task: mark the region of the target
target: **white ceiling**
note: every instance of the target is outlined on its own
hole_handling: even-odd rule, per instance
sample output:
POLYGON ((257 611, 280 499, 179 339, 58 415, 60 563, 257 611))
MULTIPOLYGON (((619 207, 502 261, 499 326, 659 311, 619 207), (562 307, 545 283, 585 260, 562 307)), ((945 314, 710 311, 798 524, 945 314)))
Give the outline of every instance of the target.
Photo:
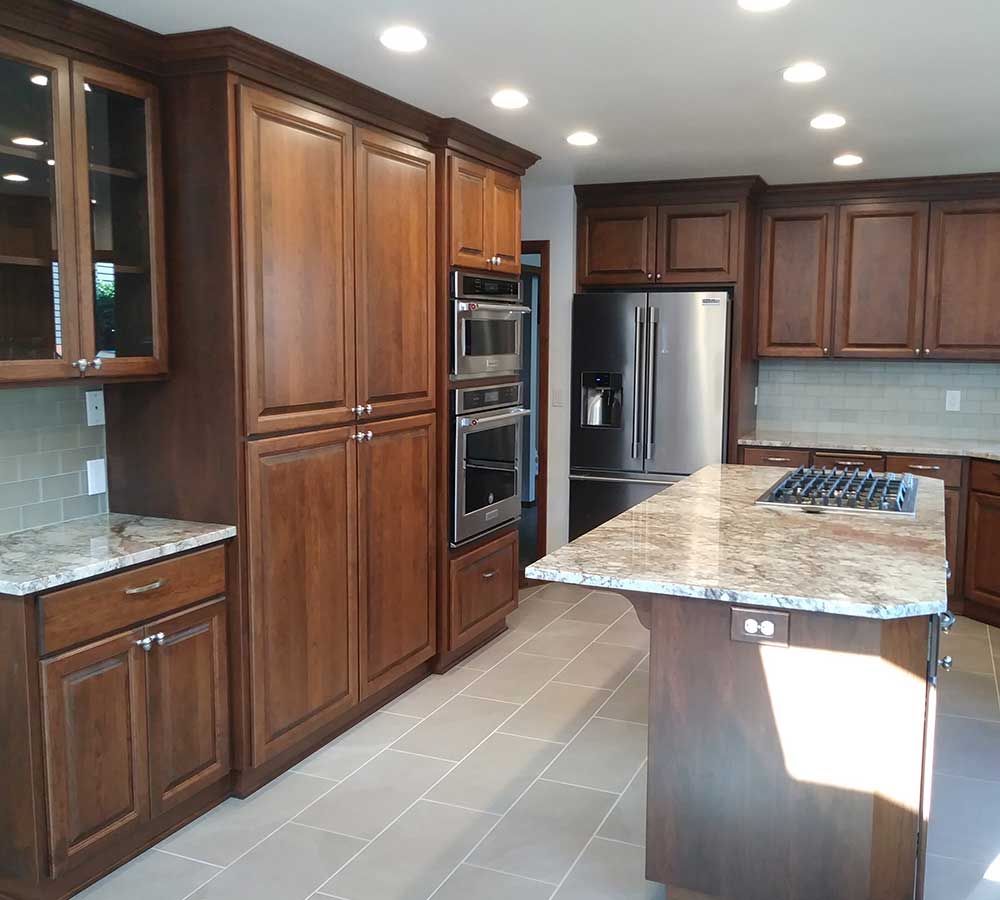
POLYGON ((770 183, 939 174, 1000 170, 1000 0, 794 0, 785 9, 769 14, 746 14, 734 0, 274 0, 94 0, 90 5, 163 33, 232 25, 442 116, 456 116, 540 154, 544 159, 528 174, 533 180, 566 183, 761 173, 770 183), (430 38, 427 50, 413 55, 396 54, 382 48, 376 37, 387 25, 403 22, 422 28, 430 38), (780 79, 780 68, 803 57, 825 64, 828 78, 813 85, 790 85, 780 79), (488 97, 501 86, 519 87, 532 99, 526 110, 504 111, 493 108, 488 97), (820 133, 808 127, 811 116, 831 109, 848 117, 846 128, 820 133), (564 137, 576 129, 592 129, 602 140, 593 148, 570 148, 564 137), (862 167, 841 171, 830 163, 835 154, 850 150, 866 158, 862 167))

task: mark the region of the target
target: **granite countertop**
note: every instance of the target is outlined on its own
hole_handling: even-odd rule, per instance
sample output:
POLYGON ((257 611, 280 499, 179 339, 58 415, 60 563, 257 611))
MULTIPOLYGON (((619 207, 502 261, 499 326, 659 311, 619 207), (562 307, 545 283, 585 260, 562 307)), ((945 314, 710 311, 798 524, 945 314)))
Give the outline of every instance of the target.
POLYGON ((0 536, 0 594, 22 596, 68 584, 234 537, 237 530, 232 526, 110 513, 0 536))
POLYGON ((942 455, 980 458, 1000 462, 1000 437, 990 440, 915 437, 911 436, 850 433, 833 434, 814 432, 760 429, 740 438, 738 443, 745 446, 792 447, 845 451, 942 455))
POLYGON ((782 474, 773 468, 714 464, 703 469, 531 565, 524 574, 529 578, 645 593, 702 598, 716 601, 884 619, 933 614, 947 610, 943 482, 933 479, 919 478, 916 518, 841 513, 809 514, 799 509, 774 509, 753 504, 782 474))

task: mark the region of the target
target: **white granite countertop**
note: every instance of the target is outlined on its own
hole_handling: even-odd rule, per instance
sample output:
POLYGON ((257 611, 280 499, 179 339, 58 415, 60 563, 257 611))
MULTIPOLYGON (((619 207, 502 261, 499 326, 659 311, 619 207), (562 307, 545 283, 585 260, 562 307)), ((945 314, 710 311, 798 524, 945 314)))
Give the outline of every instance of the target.
POLYGON ((800 509, 778 509, 756 506, 754 501, 782 475, 774 468, 726 465, 708 466, 528 567, 527 578, 654 594, 695 597, 724 602, 883 619, 935 614, 947 609, 943 482, 933 479, 919 478, 916 518, 844 513, 807 514, 800 509))
POLYGON ((739 445, 752 446, 824 449, 843 451, 941 455, 970 457, 996 461, 1000 461, 1000 437, 993 440, 934 438, 894 435, 877 435, 857 433, 833 434, 814 432, 760 429, 739 439, 739 445))
POLYGON ((237 530, 232 526, 110 513, 0 536, 0 594, 22 596, 68 584, 234 537, 237 530))

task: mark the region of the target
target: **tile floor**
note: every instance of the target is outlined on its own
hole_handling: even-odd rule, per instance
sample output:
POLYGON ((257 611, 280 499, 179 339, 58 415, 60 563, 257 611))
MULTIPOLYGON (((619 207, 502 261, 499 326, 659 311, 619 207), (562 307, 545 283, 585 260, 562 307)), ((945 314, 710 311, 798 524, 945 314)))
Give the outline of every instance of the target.
MULTIPOLYGON (((661 900, 665 890, 643 878, 648 669, 648 637, 627 602, 616 594, 553 585, 523 592, 521 608, 510 618, 510 630, 445 676, 432 676, 249 799, 230 800, 82 894, 88 900, 326 900, 661 900)), ((962 619, 945 641, 956 667, 941 679, 935 805, 927 900, 1000 900, 1000 712, 996 676, 1000 632, 962 619)))

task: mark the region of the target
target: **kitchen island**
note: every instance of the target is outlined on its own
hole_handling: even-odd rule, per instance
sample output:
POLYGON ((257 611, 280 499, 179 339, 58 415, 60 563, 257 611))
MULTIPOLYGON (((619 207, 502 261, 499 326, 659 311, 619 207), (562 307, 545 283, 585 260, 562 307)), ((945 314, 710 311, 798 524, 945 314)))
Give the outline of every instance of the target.
POLYGON ((781 473, 772 468, 711 465, 528 567, 527 577, 614 590, 628 597, 651 633, 647 837, 647 877, 696 900, 906 900, 922 896, 939 617, 947 607, 943 489, 939 481, 919 478, 916 516, 826 511, 819 515, 754 505, 781 473))

